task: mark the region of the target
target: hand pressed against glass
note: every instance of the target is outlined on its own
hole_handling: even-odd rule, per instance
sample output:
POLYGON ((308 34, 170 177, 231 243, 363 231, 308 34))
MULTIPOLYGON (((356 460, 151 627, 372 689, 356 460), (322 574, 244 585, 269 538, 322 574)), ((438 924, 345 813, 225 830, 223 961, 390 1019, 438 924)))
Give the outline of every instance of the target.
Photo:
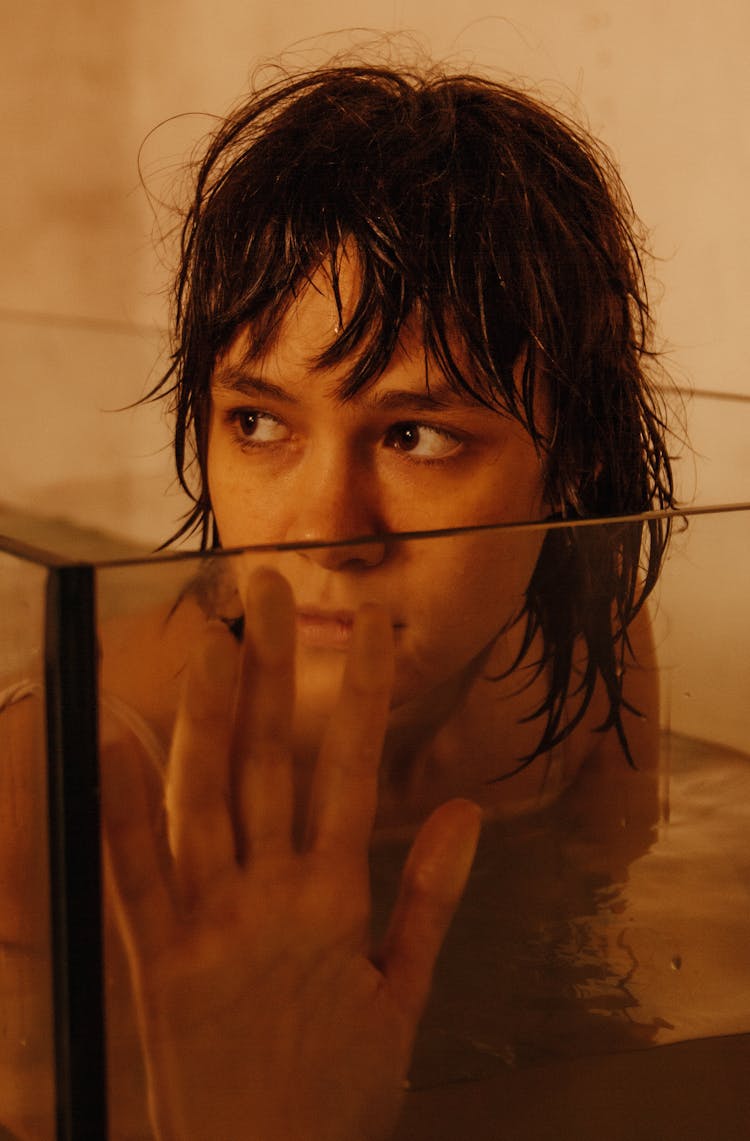
POLYGON ((466 801, 452 801, 432 815, 414 841, 388 932, 375 960, 370 946, 368 848, 377 800, 377 774, 392 682, 392 641, 388 617, 376 607, 362 608, 354 622, 340 698, 324 738, 313 778, 304 843, 293 841, 294 781, 290 734, 294 689, 294 604, 287 584, 272 570, 251 575, 247 585, 246 630, 242 651, 220 623, 209 625, 188 670, 170 757, 166 802, 167 836, 153 829, 154 805, 161 803, 162 789, 151 787, 133 752, 116 748, 106 757, 105 812, 108 861, 119 920, 128 947, 148 1075, 152 1125, 164 1141, 227 1141, 245 1135, 280 1141, 293 1137, 348 1141, 387 1137, 398 1113, 416 1026, 427 997, 434 960, 469 871, 477 836, 478 810, 466 801))

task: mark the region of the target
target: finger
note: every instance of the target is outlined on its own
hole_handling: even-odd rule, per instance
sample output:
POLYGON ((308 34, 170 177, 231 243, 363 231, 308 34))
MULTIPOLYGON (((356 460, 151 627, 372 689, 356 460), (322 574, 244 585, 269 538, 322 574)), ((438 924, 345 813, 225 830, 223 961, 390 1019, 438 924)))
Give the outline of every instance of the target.
POLYGON ((134 744, 119 739, 103 745, 101 756, 102 812, 106 858, 115 891, 116 911, 130 943, 141 952, 166 945, 173 922, 173 899, 168 883, 169 856, 164 831, 163 790, 159 774, 142 757, 134 744))
POLYGON ((457 799, 448 802, 435 811, 421 828, 414 842, 403 872, 400 891, 381 951, 380 962, 394 996, 415 1027, 428 997, 435 961, 468 879, 480 831, 481 811, 473 802, 457 799))
POLYGON ((229 765, 237 676, 239 668, 239 647, 223 622, 213 622, 208 625, 189 663, 176 720, 168 770, 167 803, 169 837, 178 881, 187 902, 192 902, 208 884, 228 869, 236 866, 236 841, 229 809, 229 765))
POLYGON ((237 705, 237 720, 234 751, 241 848, 241 857, 289 850, 292 842, 293 784, 291 744, 294 691, 295 606, 290 587, 284 578, 271 569, 260 569, 250 576, 246 598, 245 635, 237 705))
POLYGON ((393 684, 394 662, 392 627, 387 612, 380 607, 371 604, 361 608, 355 620, 339 698, 324 736, 312 788, 307 842, 318 851, 335 851, 366 856, 377 805, 378 774, 393 684))

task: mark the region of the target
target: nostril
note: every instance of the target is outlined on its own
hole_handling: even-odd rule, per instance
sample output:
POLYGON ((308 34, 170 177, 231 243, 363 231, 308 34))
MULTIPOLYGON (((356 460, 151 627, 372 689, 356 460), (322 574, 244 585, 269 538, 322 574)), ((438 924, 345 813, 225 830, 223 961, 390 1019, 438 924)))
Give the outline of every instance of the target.
POLYGON ((337 541, 332 543, 307 545, 300 553, 309 560, 329 569, 354 571, 369 569, 381 565, 386 557, 387 545, 384 539, 378 537, 371 540, 361 538, 350 541, 337 541))

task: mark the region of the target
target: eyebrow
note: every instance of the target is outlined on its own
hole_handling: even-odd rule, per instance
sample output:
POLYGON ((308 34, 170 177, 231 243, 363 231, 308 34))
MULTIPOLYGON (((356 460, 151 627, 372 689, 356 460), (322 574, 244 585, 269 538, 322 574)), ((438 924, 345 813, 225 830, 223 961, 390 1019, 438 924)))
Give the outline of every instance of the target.
POLYGON ((444 383, 439 383, 426 392, 416 392, 412 390, 387 390, 381 393, 374 392, 369 401, 373 407, 384 410, 438 411, 466 403, 457 392, 444 383))
MULTIPOLYGON (((421 392, 407 389, 401 390, 387 390, 383 392, 363 393, 364 401, 378 411, 426 411, 433 412, 465 404, 460 395, 444 381, 433 386, 429 392, 421 392)), ((299 403, 298 399, 282 386, 248 373, 244 368, 228 366, 217 371, 213 379, 214 386, 225 391, 239 392, 248 396, 272 398, 291 405, 299 403)))
POLYGON ((230 366, 219 369, 214 375, 212 382, 214 387, 227 391, 238 392, 251 396, 270 397, 288 404, 297 404, 298 400, 283 387, 248 373, 243 368, 230 366))

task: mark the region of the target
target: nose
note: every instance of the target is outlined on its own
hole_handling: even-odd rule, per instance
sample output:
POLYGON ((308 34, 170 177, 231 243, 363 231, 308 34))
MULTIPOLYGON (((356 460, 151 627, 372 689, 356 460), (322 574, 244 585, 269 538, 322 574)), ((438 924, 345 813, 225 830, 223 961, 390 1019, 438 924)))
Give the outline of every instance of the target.
POLYGON ((313 454, 300 471, 296 502, 289 534, 290 540, 313 545, 299 552, 307 559, 329 570, 363 570, 377 566, 384 561, 386 550, 385 535, 387 531, 376 475, 367 462, 343 450, 326 456, 324 462, 313 454))
POLYGON ((347 570, 351 571, 366 570, 380 565, 384 560, 386 552, 386 545, 384 540, 379 537, 356 542, 315 546, 305 549, 299 552, 308 560, 328 570, 337 571, 347 570))

